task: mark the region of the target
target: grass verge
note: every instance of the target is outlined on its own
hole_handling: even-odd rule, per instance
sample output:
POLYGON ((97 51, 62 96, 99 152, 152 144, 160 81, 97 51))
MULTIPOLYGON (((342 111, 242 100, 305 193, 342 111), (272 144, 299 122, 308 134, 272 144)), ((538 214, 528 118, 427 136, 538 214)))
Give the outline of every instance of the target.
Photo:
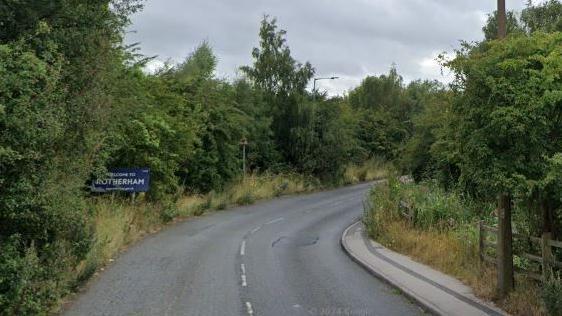
POLYGON ((472 288, 478 297, 493 301, 501 308, 513 315, 547 315, 541 297, 540 284, 517 275, 515 291, 505 299, 500 300, 496 294, 496 276, 494 267, 480 262, 478 254, 478 232, 475 224, 483 217, 478 214, 489 213, 480 211, 490 206, 478 205, 458 194, 445 192, 433 184, 404 184, 391 178, 387 185, 381 185, 374 188, 370 195, 369 209, 365 210, 364 221, 370 236, 388 248, 407 255, 420 262, 457 278, 472 288), (416 209, 416 217, 413 223, 405 219, 399 205, 400 201, 406 202, 416 209))

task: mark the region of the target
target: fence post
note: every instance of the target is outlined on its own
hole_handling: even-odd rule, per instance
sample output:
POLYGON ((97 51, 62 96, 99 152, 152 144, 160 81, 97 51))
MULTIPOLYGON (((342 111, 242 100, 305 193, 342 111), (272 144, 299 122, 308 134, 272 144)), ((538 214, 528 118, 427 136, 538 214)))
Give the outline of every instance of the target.
POLYGON ((512 247, 512 229, 511 222, 512 204, 511 196, 507 193, 503 193, 498 196, 498 216, 497 255, 497 268, 498 290, 500 297, 504 298, 514 289, 514 273, 512 247))
POLYGON ((553 257, 552 253, 552 249, 549 242, 550 242, 552 235, 550 232, 543 232, 541 242, 541 246, 542 258, 543 262, 542 267, 543 281, 547 281, 551 273, 553 257))
POLYGON ((481 219, 478 223, 479 237, 479 257, 481 262, 485 261, 484 260, 484 255, 483 257, 484 251, 484 229, 483 225, 484 225, 482 220, 481 219))

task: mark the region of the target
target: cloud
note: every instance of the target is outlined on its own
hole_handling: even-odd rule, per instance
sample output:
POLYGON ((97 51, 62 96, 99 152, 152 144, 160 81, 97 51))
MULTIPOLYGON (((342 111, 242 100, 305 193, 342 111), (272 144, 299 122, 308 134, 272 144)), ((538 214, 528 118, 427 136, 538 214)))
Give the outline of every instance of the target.
MULTIPOLYGON (((385 73, 394 62, 407 81, 420 78, 448 81, 434 60, 437 54, 444 51, 451 51, 458 46, 459 40, 478 40, 482 38, 481 29, 488 13, 494 10, 496 1, 488 0, 264 0, 147 0, 144 11, 134 16, 131 31, 127 35, 127 42, 141 42, 142 52, 149 56, 158 55, 158 60, 151 64, 152 69, 163 61, 169 60, 180 62, 200 43, 205 40, 209 41, 219 59, 217 76, 235 79, 238 67, 251 63, 251 49, 258 45, 259 23, 265 13, 277 17, 279 26, 287 31, 288 43, 295 58, 301 62, 310 61, 316 69, 319 76, 340 76, 340 80, 321 83, 320 88, 332 94, 341 94, 355 86, 366 76, 385 73)), ((511 9, 521 10, 527 0, 509 1, 511 9)))

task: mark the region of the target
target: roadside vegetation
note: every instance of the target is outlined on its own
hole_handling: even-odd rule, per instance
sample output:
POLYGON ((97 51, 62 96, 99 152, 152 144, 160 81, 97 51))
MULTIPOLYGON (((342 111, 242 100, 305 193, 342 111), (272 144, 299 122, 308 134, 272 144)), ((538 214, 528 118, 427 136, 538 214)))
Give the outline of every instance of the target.
MULTIPOLYGON (((239 78, 221 79, 214 74, 219 57, 207 42, 198 43, 181 63, 170 63, 150 75, 143 70, 151 58, 139 54, 139 45, 127 45, 122 41, 131 15, 142 9, 142 0, 56 1, 6 0, 0 4, 0 315, 37 315, 56 311, 62 298, 76 289, 127 245, 173 221, 285 194, 311 191, 385 177, 390 169, 411 173, 422 186, 388 188, 373 195, 383 206, 369 220, 372 234, 414 255, 425 253, 425 261, 470 282, 484 297, 494 297, 480 275, 494 272, 475 263, 472 225, 477 219, 492 220, 493 197, 499 192, 511 191, 518 207, 513 220, 518 230, 535 235, 547 229, 561 240, 562 170, 562 56, 562 5, 553 0, 510 15, 510 37, 503 42, 493 41, 496 19, 493 15, 485 29, 486 41, 463 44, 455 59, 442 61, 457 77, 450 87, 437 82, 417 80, 406 84, 394 66, 383 75, 370 76, 344 96, 334 97, 308 89, 316 71, 310 63, 294 60, 285 33, 274 18, 265 16, 261 22, 258 46, 251 52, 252 64, 240 68, 239 78), (117 167, 145 167, 151 170, 151 190, 132 203, 126 194, 99 195, 89 192, 90 181, 117 167), (393 216, 397 196, 403 196, 421 207, 417 224, 410 228, 393 216), (246 181, 242 172, 241 139, 248 140, 246 181), (439 250, 454 254, 451 258, 438 259, 439 250), (414 246, 414 236, 420 236, 421 246, 414 246)), ((560 278, 552 277, 540 291, 517 292, 500 303, 509 310, 519 314, 560 311, 560 278), (530 301, 531 310, 518 307, 521 301, 530 301), (546 304, 535 303, 541 296, 546 304)))
MULTIPOLYGON (((484 29, 486 40, 476 43, 464 43, 453 58, 441 60, 443 65, 454 73, 456 79, 440 97, 433 96, 412 117, 413 133, 400 147, 401 154, 394 162, 402 172, 414 175, 415 183, 405 184, 390 178, 388 185, 376 186, 370 196, 364 219, 371 237, 385 245, 458 278, 474 289, 477 295, 494 301, 505 310, 515 315, 560 315, 562 308, 562 286, 559 268, 541 273, 547 279, 539 282, 516 273, 514 290, 506 296, 497 291, 495 265, 482 262, 479 257, 479 221, 493 227, 498 224, 498 196, 506 196, 514 234, 538 237, 548 233, 555 240, 562 240, 562 133, 562 3, 552 0, 536 5, 531 4, 520 14, 513 12, 508 14, 508 38, 496 41, 497 20, 495 15, 491 15, 484 29)), ((542 252, 537 244, 516 239, 513 245, 515 269, 535 270, 540 276, 541 266, 520 254, 524 251, 542 252)), ((554 259, 560 261, 562 256, 559 250, 553 250, 554 259)))
MULTIPOLYGON (((374 188, 368 197, 370 207, 365 210, 364 221, 371 237, 386 247, 407 255, 418 261, 457 278, 472 288, 477 296, 487 300, 495 301, 499 307, 514 315, 543 315, 547 313, 542 299, 541 284, 518 275, 516 280, 517 286, 510 296, 503 300, 499 299, 496 289, 496 271, 494 266, 481 261, 479 257, 479 238, 478 224, 481 220, 490 225, 497 223, 493 204, 474 200, 456 190, 447 192, 435 182, 426 182, 405 184, 391 177, 388 184, 381 184, 374 188), (415 219, 409 220, 405 215, 406 210, 400 207, 401 203, 415 209, 415 219)), ((549 292, 551 296, 556 297, 561 294, 555 290, 549 292)), ((522 268, 525 262, 517 259, 516 264, 522 268)), ((551 298, 546 302, 552 302, 551 298)))

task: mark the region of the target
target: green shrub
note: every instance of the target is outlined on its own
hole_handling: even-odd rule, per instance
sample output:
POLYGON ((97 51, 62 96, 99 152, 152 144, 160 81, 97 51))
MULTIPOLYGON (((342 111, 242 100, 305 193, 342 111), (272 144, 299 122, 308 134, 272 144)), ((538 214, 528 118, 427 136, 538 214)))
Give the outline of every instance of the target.
POLYGON ((220 200, 216 206, 216 209, 219 210, 224 210, 228 207, 228 203, 226 201, 222 200, 220 200))
POLYGON ((254 203, 255 202, 255 198, 253 194, 251 192, 247 192, 237 199, 236 203, 240 205, 249 205, 254 203))
POLYGON ((376 212, 385 212, 393 216, 402 216, 399 204, 404 201, 409 207, 413 208, 415 213, 414 224, 418 227, 425 229, 433 228, 443 230, 447 230, 459 227, 464 227, 467 223, 471 223, 473 218, 478 215, 472 201, 455 192, 447 192, 436 184, 431 182, 427 182, 420 184, 410 183, 406 184, 402 183, 395 178, 390 178, 387 185, 382 185, 375 187, 371 195, 372 204, 376 206, 367 214, 367 220, 374 221, 377 217, 369 213, 376 212))
POLYGON ((287 181, 283 181, 282 183, 275 187, 275 191, 274 196, 278 197, 282 195, 288 188, 289 187, 289 183, 287 181))
POLYGON ((547 281, 543 286, 542 297, 549 315, 557 316, 562 314, 562 280, 559 273, 550 277, 547 281))
POLYGON ((60 284, 64 277, 65 266, 69 263, 68 259, 69 255, 61 244, 57 244, 44 250, 45 256, 40 258, 34 245, 25 248, 17 234, 0 243, 0 309, 3 315, 44 315, 56 304, 59 297, 64 291, 60 284))
POLYGON ((173 220, 179 215, 179 211, 177 208, 174 204, 171 203, 164 208, 163 209, 161 213, 161 218, 164 223, 167 223, 173 220))

